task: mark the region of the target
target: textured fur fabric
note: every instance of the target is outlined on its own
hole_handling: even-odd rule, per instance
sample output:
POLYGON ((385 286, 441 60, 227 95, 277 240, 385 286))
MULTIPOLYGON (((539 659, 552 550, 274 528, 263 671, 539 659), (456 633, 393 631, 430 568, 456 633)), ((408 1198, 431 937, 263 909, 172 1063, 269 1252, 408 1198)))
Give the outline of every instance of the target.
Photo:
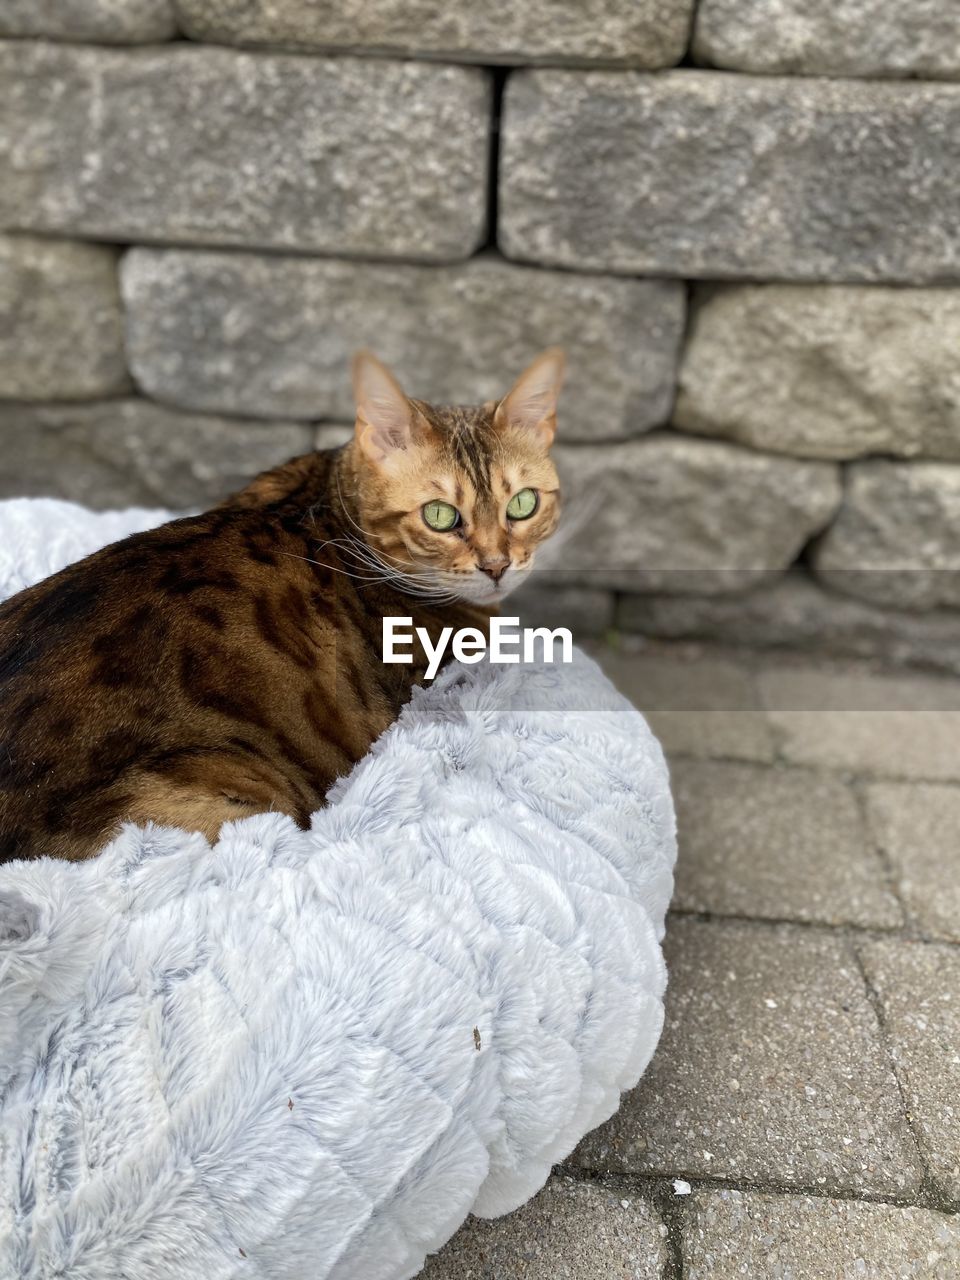
MULTIPOLYGON (((216 846, 174 830, 128 828, 99 858, 77 864, 41 860, 0 869, 0 1275, 35 1280, 208 1280, 247 1275, 262 1280, 398 1280, 412 1276, 470 1212, 495 1216, 519 1205, 542 1185, 552 1164, 613 1111, 648 1063, 661 1029, 665 974, 659 946, 675 857, 674 817, 663 754, 641 716, 616 693, 593 662, 579 652, 572 666, 453 666, 420 692, 303 833, 282 815, 261 815, 227 827, 216 846)), ((63 504, 0 503, 0 590, 7 593, 31 578, 29 536, 14 553, 5 532, 12 507, 21 533, 35 510, 38 545, 63 504)), ((90 516, 104 537, 119 536, 123 521, 90 516)))

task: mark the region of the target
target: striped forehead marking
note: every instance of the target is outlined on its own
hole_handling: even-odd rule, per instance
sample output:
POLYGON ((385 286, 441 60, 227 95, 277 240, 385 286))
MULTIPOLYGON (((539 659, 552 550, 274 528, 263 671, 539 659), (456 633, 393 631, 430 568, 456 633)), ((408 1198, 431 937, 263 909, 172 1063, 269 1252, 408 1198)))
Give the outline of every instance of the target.
POLYGON ((454 430, 451 441, 453 454, 456 464, 469 479, 475 490, 478 498, 487 497, 491 491, 489 456, 474 432, 468 426, 460 426, 454 430))
POLYGON ((484 502, 492 497, 491 452, 492 434, 487 423, 476 410, 456 407, 448 407, 434 411, 436 424, 439 428, 453 466, 468 479, 475 491, 478 501, 484 502))

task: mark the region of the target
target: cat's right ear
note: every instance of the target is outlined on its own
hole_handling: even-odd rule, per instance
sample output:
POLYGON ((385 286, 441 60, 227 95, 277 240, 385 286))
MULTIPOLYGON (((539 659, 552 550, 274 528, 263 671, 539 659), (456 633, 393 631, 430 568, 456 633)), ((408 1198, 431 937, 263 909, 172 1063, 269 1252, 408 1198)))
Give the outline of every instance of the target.
POLYGON ((368 350, 360 350, 352 359, 352 375, 356 409, 355 439, 360 450, 375 465, 382 466, 398 453, 409 449, 416 435, 425 425, 419 412, 405 394, 391 371, 368 350))

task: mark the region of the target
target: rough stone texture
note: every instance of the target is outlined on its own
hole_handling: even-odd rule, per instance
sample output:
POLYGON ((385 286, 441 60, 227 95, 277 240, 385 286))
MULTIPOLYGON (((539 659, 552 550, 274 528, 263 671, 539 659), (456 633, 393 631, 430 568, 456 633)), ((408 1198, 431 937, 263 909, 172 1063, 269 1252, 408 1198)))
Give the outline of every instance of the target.
POLYGON ((837 518, 818 545, 813 556, 814 569, 830 586, 881 605, 922 610, 943 606, 960 608, 960 466, 943 463, 902 463, 874 460, 853 465, 849 470, 844 501, 837 518))
POLYGON ((927 934, 960 943, 960 788, 949 786, 885 784, 871 785, 867 792, 868 816, 877 840, 894 869, 898 891, 912 919, 927 934))
POLYGON ((840 939, 789 926, 771 927, 674 919, 668 926, 666 948, 670 978, 664 1034, 652 1064, 639 1087, 625 1098, 618 1115, 583 1141, 576 1156, 582 1166, 629 1173, 647 1171, 772 1181, 781 1186, 818 1186, 825 1190, 907 1195, 916 1192, 921 1176, 916 1146, 903 1115, 898 1092, 854 956, 840 939))
POLYGON ((685 52, 694 0, 553 0, 548 9, 501 0, 495 3, 438 5, 431 0, 409 0, 400 6, 393 0, 328 0, 320 5, 314 0, 178 0, 178 10, 185 33, 195 38, 247 45, 262 44, 304 48, 386 52, 401 55, 448 56, 457 61, 626 65, 653 69, 677 63, 685 52))
MULTIPOLYGON (((883 1015, 885 1033, 892 1044, 894 1060, 927 1163, 941 1192, 960 1210, 960 952, 955 948, 921 944, 877 942, 859 947, 870 983, 878 996, 883 1015)), ((946 1276, 956 1273, 947 1268, 939 1274, 946 1276)))
POLYGON ((42 406, 0 404, 0 497, 51 496, 66 498, 99 509, 138 505, 180 508, 205 507, 241 487, 258 472, 312 448, 310 427, 293 424, 255 422, 176 413, 143 401, 130 399, 80 405, 42 406))
POLYGON ((171 40, 176 33, 176 24, 170 0, 4 0, 0 12, 0 36, 35 36, 66 40, 118 44, 171 40))
POLYGON ((822 588, 801 570, 795 570, 767 588, 736 596, 684 597, 664 595, 624 596, 617 605, 617 625, 628 633, 636 632, 667 638, 698 638, 728 644, 758 646, 786 646, 812 653, 878 658, 897 664, 914 664, 960 675, 960 613, 948 611, 917 613, 881 609, 822 588))
POLYGON ((116 256, 112 249, 24 236, 0 236, 0 399, 79 399, 120 392, 129 387, 123 348, 123 318, 116 277, 116 256))
POLYGON ((860 774, 936 780, 960 780, 960 688, 954 680, 916 677, 892 677, 855 671, 771 667, 758 674, 762 700, 781 738, 781 752, 790 762, 843 769, 860 774))
POLYGON ((744 1277, 775 1277, 781 1280, 867 1280, 939 1280, 960 1273, 960 1220, 939 1212, 918 1208, 854 1202, 817 1197, 779 1196, 727 1190, 697 1191, 689 1205, 683 1228, 684 1280, 740 1280, 744 1277))
POLYGON ((533 575, 501 609, 501 614, 521 616, 522 625, 570 628, 575 643, 579 644, 582 638, 603 635, 613 624, 615 600, 611 592, 552 583, 550 573, 540 574, 535 570, 533 575))
POLYGON ((558 446, 554 450, 566 502, 564 534, 543 548, 539 563, 595 586, 606 586, 632 591, 698 592, 707 594, 744 589, 787 568, 806 541, 827 524, 837 508, 841 494, 835 466, 766 455, 726 444, 666 434, 601 450, 558 446))
POLYGON ((479 69, 384 61, 258 56, 182 44, 167 50, 131 52, 16 42, 0 47, 0 223, 19 229, 74 233, 113 240, 166 240, 448 260, 468 255, 484 236, 490 97, 490 79, 479 69))
POLYGON ((687 761, 675 764, 671 770, 677 807, 680 851, 674 907, 717 914, 892 928, 902 924, 902 912, 884 883, 882 867, 868 838, 854 793, 838 779, 801 770, 777 770, 745 764, 687 761))
POLYGON ((685 70, 650 76, 599 72, 527 71, 512 77, 506 89, 501 190, 501 239, 509 256, 561 266, 726 279, 740 277, 803 280, 920 282, 960 276, 960 225, 956 217, 955 173, 960 165, 960 86, 750 78, 685 70))
POLYGON ((900 4, 884 0, 704 0, 699 4, 693 51, 697 62, 749 72, 852 76, 960 77, 960 9, 949 0, 912 0, 900 4))
POLYGON ((595 1280, 600 1276, 629 1280, 659 1280, 666 1259, 665 1230, 654 1207, 638 1196, 554 1176, 538 1196, 512 1215, 491 1221, 471 1219, 421 1273, 421 1280, 482 1280, 522 1276, 526 1280, 595 1280))
POLYGON ((674 649, 668 654, 634 651, 625 642, 618 647, 592 645, 590 649, 614 684, 644 713, 669 756, 723 757, 770 762, 774 755, 774 745, 768 720, 760 705, 756 685, 749 672, 739 663, 712 658, 694 649, 682 653, 674 649))
POLYGON ((701 434, 724 436, 758 448, 810 457, 845 458, 876 452, 911 457, 960 458, 960 370, 956 356, 960 343, 960 291, 849 286, 760 285, 702 290, 685 352, 674 424, 701 434))
POLYGON ((501 397, 527 361, 552 342, 566 347, 570 366, 561 406, 561 435, 577 439, 617 438, 643 431, 666 420, 670 413, 685 307, 682 287, 672 282, 631 281, 518 268, 488 256, 457 267, 428 267, 136 250, 126 256, 121 278, 129 315, 129 343, 132 366, 140 383, 157 397, 195 408, 275 415, 353 417, 348 360, 357 347, 370 346, 395 369, 410 394, 455 404, 501 397))

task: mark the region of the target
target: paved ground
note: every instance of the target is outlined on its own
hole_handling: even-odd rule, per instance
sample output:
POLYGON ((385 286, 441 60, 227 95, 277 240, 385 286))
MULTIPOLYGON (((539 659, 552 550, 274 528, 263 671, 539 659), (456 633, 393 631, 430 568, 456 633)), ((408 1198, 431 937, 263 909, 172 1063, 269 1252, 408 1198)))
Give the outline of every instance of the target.
POLYGON ((423 1273, 430 1280, 720 1280, 736 1277, 824 1280, 960 1276, 960 682, 867 668, 680 647, 601 653, 612 679, 648 714, 671 759, 681 833, 677 886, 666 942, 670 977, 664 1038, 647 1075, 610 1123, 588 1136, 539 1197, 516 1214, 492 1223, 470 1222, 423 1273))

